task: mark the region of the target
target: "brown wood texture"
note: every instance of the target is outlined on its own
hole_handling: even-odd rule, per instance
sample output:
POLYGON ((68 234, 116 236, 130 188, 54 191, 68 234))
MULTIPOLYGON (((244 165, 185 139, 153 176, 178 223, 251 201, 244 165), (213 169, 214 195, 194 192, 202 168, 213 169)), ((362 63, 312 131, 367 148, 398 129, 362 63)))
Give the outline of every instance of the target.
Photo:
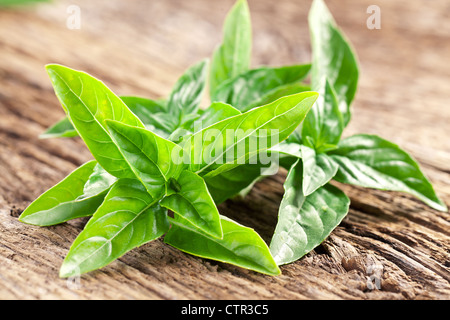
MULTIPOLYGON (((88 72, 101 79, 117 94, 156 98, 167 95, 174 82, 189 65, 209 56, 221 38, 222 22, 233 1, 183 0, 121 1, 117 0, 77 1, 56 0, 52 3, 19 10, 0 10, 0 299, 450 299, 450 215, 431 209, 407 194, 371 190, 341 185, 352 201, 349 214, 327 239, 311 253, 294 263, 282 267, 282 276, 270 277, 229 265, 187 255, 157 240, 133 250, 103 269, 84 275, 76 283, 58 278, 58 270, 73 240, 82 229, 86 219, 79 219, 56 226, 39 228, 20 223, 16 217, 31 201, 92 156, 80 139, 61 139, 39 140, 37 135, 64 115, 43 67, 48 63, 59 63, 88 72), (71 30, 66 27, 68 5, 81 7, 81 30, 71 30)), ((377 134, 398 144, 416 158, 444 202, 450 204, 450 113, 449 104, 450 66, 450 8, 448 0, 376 1, 381 10, 381 30, 370 30, 366 27, 368 0, 329 0, 328 4, 336 19, 354 45, 359 57, 361 69, 360 85, 353 108, 353 119, 344 134, 365 133, 377 134)), ((267 0, 249 0, 253 26, 253 66, 294 64, 311 60, 307 16, 311 1, 267 0)), ((220 206, 220 212, 254 228, 268 241, 274 229, 285 176, 282 172, 257 184, 245 199, 229 201, 220 206)))

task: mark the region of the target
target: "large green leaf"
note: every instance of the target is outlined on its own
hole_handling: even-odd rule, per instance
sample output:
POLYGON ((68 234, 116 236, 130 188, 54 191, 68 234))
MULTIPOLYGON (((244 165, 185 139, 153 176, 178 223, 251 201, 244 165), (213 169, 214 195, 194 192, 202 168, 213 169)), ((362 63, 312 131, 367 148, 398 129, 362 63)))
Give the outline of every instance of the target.
POLYGON ((201 130, 188 139, 184 147, 185 152, 184 156, 189 155, 190 169, 204 176, 213 176, 231 169, 241 164, 247 163, 250 158, 254 158, 254 156, 286 139, 301 122, 317 98, 317 92, 305 92, 294 95, 284 97, 268 105, 253 109, 245 113, 227 119, 201 130))
POLYGON ((176 129, 179 126, 188 118, 192 115, 196 113, 202 98, 202 94, 206 85, 207 72, 208 66, 208 61, 204 60, 188 68, 182 76, 178 80, 172 89, 167 102, 167 112, 172 120, 172 130, 176 129))
POLYGON ((216 238, 222 238, 223 235, 220 220, 219 213, 204 181, 201 177, 190 171, 183 171, 178 178, 173 182, 176 186, 172 186, 174 192, 168 195, 161 200, 161 205, 171 210, 178 215, 179 215, 204 232, 216 238))
POLYGON ((236 108, 242 111, 246 111, 250 109, 252 103, 259 102, 266 94, 275 89, 285 85, 300 81, 306 77, 311 67, 310 63, 305 65, 301 65, 285 66, 276 68, 268 67, 262 67, 250 70, 243 73, 222 83, 215 91, 211 100, 224 102, 232 105, 236 108))
POLYGON ((225 217, 221 217, 221 222, 223 229, 223 238, 219 239, 211 237, 187 222, 178 217, 172 220, 172 226, 165 236, 164 241, 174 247, 180 250, 196 256, 228 263, 259 272, 271 275, 278 275, 281 273, 277 265, 273 259, 266 244, 256 232, 252 229, 241 225, 225 217))
POLYGON ((342 220, 348 212, 350 201, 344 193, 335 187, 328 184, 319 188, 313 193, 306 197, 302 191, 303 165, 301 160, 298 160, 290 170, 284 184, 285 193, 281 202, 279 210, 278 222, 272 239, 270 245, 270 250, 274 258, 278 265, 289 263, 298 259, 309 252, 322 242, 342 220))
POLYGON ((345 139, 339 144, 339 148, 330 153, 331 158, 340 166, 335 177, 337 181, 370 188, 406 192, 415 196, 436 210, 447 211, 447 207, 437 196, 430 182, 421 171, 415 160, 407 153, 401 149, 395 144, 374 135, 362 134, 358 134, 345 139))
POLYGON ((183 169, 183 165, 181 161, 177 161, 174 157, 181 154, 181 147, 172 142, 161 137, 145 129, 126 125, 116 121, 107 120, 107 126, 113 140, 116 144, 128 165, 134 173, 135 177, 140 180, 152 197, 159 198, 165 194, 168 182, 170 178, 177 178, 183 169))
POLYGON ((251 22, 249 8, 246 0, 238 0, 226 17, 223 28, 223 40, 221 45, 215 49, 212 58, 210 72, 210 96, 213 97, 216 89, 221 83, 231 78, 235 77, 249 69, 251 59, 252 39, 251 22))
POLYGON ((311 37, 312 56, 313 56, 311 76, 311 89, 315 91, 321 91, 323 79, 327 78, 332 88, 334 88, 339 105, 339 110, 341 111, 345 125, 350 121, 350 105, 354 97, 356 92, 359 72, 357 62, 356 55, 349 42, 336 24, 330 12, 326 6, 323 0, 314 0, 309 15, 309 25, 311 37))
POLYGON ((102 203, 105 196, 110 187, 117 179, 107 173, 98 165, 96 161, 90 161, 79 167, 56 185, 44 193, 29 205, 24 211, 19 218, 20 221, 25 223, 42 226, 54 225, 76 218, 92 215, 102 203))
POLYGON ((167 210, 160 207, 155 200, 146 191, 139 181, 130 179, 120 179, 110 190, 103 203, 94 214, 72 245, 60 269, 60 277, 67 277, 74 276, 100 268, 108 264, 134 248, 157 238, 164 234, 170 228, 167 216, 167 210))
POLYGON ((121 99, 105 86, 102 82, 83 72, 73 70, 64 66, 56 65, 47 65, 46 69, 52 82, 55 92, 68 116, 73 125, 84 141, 95 158, 103 168, 111 174, 119 178, 132 178, 134 175, 128 164, 123 157, 118 148, 113 142, 105 126, 105 120, 116 120, 134 126, 145 127, 142 123, 128 108, 121 99))

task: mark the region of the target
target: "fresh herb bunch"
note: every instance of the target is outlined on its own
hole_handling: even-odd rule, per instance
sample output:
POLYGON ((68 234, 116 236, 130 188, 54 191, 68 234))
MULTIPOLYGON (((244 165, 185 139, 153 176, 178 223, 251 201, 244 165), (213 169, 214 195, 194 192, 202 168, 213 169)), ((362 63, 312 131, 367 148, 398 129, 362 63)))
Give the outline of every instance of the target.
POLYGON ((42 226, 54 225, 79 217, 92 216, 73 244, 60 270, 60 277, 73 276, 103 267, 134 248, 164 235, 164 242, 189 254, 229 263, 270 275, 280 274, 279 265, 297 260, 321 243, 348 213, 350 201, 342 191, 330 184, 330 180, 378 189, 410 192, 436 210, 447 210, 414 160, 396 145, 376 136, 360 134, 341 140, 342 132, 350 120, 350 106, 356 92, 358 77, 357 59, 349 43, 337 26, 322 0, 314 0, 309 16, 313 58, 311 64, 250 69, 251 47, 251 29, 249 8, 245 0, 238 0, 225 19, 223 41, 214 52, 211 61, 204 60, 190 67, 177 81, 167 99, 153 100, 137 97, 118 97, 100 81, 85 73, 57 65, 48 65, 47 70, 57 95, 67 115, 43 134, 41 138, 81 136, 95 159, 84 164, 33 202, 19 218, 22 222, 42 226), (262 160, 261 154, 275 155, 280 164, 288 170, 276 228, 269 247, 253 229, 243 226, 220 214, 216 205, 240 193, 244 194, 270 171, 270 163, 262 160), (204 109, 199 108, 208 81, 212 104, 204 109), (302 83, 311 73, 311 85, 302 83), (263 139, 265 143, 251 143, 263 139))

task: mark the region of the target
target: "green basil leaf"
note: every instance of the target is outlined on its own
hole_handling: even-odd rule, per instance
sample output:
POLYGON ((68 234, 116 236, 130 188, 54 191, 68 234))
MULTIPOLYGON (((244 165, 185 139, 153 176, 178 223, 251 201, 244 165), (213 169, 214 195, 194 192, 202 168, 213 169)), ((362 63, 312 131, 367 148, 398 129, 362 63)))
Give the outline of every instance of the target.
POLYGON ((60 277, 67 277, 74 276, 100 268, 105 266, 130 250, 157 238, 163 235, 169 229, 169 222, 167 216, 167 210, 160 207, 138 180, 128 179, 121 179, 112 186, 103 203, 94 214, 72 245, 60 269, 60 277))
POLYGON ((314 149, 319 153, 328 151, 331 146, 335 146, 339 143, 344 127, 343 118, 339 108, 337 99, 333 88, 325 78, 319 90, 319 97, 316 102, 316 103, 306 117, 302 125, 302 141, 309 147, 314 149))
POLYGON ((56 185, 44 193, 28 206, 24 211, 19 218, 20 221, 29 224, 41 226, 46 226, 58 224, 76 218, 92 215, 101 204, 107 192, 116 179, 103 171, 96 161, 90 161, 79 167, 56 185))
POLYGON ((322 186, 329 182, 335 175, 338 169, 338 165, 328 156, 325 154, 318 154, 312 149, 303 145, 300 147, 302 156, 303 170, 302 189, 304 196, 308 196, 322 186))
POLYGON ((285 193, 281 202, 279 210, 278 222, 272 239, 270 245, 270 250, 274 258, 278 265, 289 263, 298 259, 309 252, 322 242, 342 220, 348 212, 350 201, 344 193, 335 187, 328 184, 319 188, 313 193, 306 197, 302 191, 303 167, 302 161, 298 160, 289 171, 284 185, 285 193))
POLYGON ((269 91, 262 96, 259 100, 256 100, 248 105, 247 110, 253 109, 253 108, 264 105, 269 104, 285 96, 291 95, 307 91, 311 91, 310 86, 302 83, 289 83, 291 84, 282 85, 274 89, 269 91))
POLYGON ((311 79, 311 88, 315 91, 320 91, 322 81, 326 77, 334 90, 339 104, 339 109, 343 115, 344 125, 347 125, 350 119, 350 105, 355 95, 357 87, 359 72, 355 53, 349 42, 337 25, 323 0, 314 0, 309 15, 309 25, 311 36, 311 43, 313 60, 312 64, 311 79))
POLYGON ((374 135, 362 134, 358 134, 345 139, 339 144, 339 148, 331 152, 330 156, 339 166, 335 179, 340 182, 371 188, 404 192, 412 194, 434 209, 442 211, 447 211, 447 207, 437 196, 430 182, 421 171, 419 166, 415 160, 407 153, 401 149, 395 144, 374 135))
POLYGON ((140 180, 152 197, 159 198, 166 192, 166 184, 171 177, 177 178, 183 169, 183 163, 174 158, 181 153, 182 149, 177 145, 145 129, 131 126, 115 121, 107 120, 106 123, 112 139, 120 151, 128 165, 133 171, 135 178, 140 180))
POLYGON ((58 65, 47 65, 46 69, 52 82, 55 92, 68 116, 74 126, 84 141, 95 158, 103 168, 111 174, 119 178, 133 178, 134 174, 120 152, 118 148, 113 142, 105 126, 105 119, 117 120, 130 125, 144 127, 142 123, 127 107, 122 100, 106 87, 102 82, 83 72, 76 71, 66 67, 58 65))
POLYGON ((53 138, 60 137, 74 137, 79 136, 77 132, 70 121, 69 118, 65 117, 50 127, 38 137, 41 139, 53 138))
POLYGON ((213 200, 203 179, 194 173, 189 171, 183 171, 176 180, 179 190, 176 192, 166 196, 160 202, 161 206, 168 208, 178 215, 179 215, 204 232, 216 238, 222 238, 223 234, 218 210, 213 200))
POLYGON ((180 221, 180 218, 175 219, 171 219, 172 225, 170 229, 164 237, 164 242, 184 252, 200 257, 232 264, 244 268, 271 275, 278 275, 281 273, 277 265, 273 259, 266 244, 256 232, 252 229, 241 225, 227 218, 222 216, 221 221, 223 229, 223 238, 219 239, 211 237, 185 221, 180 221))
POLYGON ((247 162, 252 157, 286 139, 301 122, 317 98, 317 93, 311 92, 306 92, 281 98, 269 105, 253 109, 245 113, 227 119, 206 128, 193 135, 187 142, 184 149, 190 151, 191 170, 203 176, 213 176, 247 162))
POLYGON ((222 82, 234 77, 248 70, 250 65, 252 44, 252 35, 250 14, 247 2, 246 0, 238 0, 228 14, 225 20, 223 30, 223 40, 221 45, 214 50, 212 58, 210 72, 210 96, 213 97, 216 89, 222 82))
POLYGON ((242 111, 247 111, 252 103, 258 102, 270 91, 281 86, 295 82, 299 82, 307 76, 311 67, 310 63, 305 65, 301 65, 287 66, 275 68, 269 67, 262 67, 244 72, 235 77, 225 81, 215 90, 214 95, 210 100, 224 102, 232 105, 242 111))
POLYGON ((196 113, 202 98, 202 94, 206 85, 206 81, 208 65, 208 61, 204 60, 190 67, 178 80, 172 89, 167 104, 167 112, 170 116, 172 120, 172 130, 176 129, 179 126, 186 120, 185 117, 188 117, 192 114, 196 113))

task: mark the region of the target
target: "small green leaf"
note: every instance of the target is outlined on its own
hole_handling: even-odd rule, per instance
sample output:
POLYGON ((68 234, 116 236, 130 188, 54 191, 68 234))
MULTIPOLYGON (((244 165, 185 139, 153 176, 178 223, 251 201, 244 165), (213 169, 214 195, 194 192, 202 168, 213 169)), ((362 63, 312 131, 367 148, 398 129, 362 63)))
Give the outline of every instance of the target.
POLYGON ((162 236, 169 229, 169 222, 167 216, 167 210, 161 208, 140 183, 139 181, 130 179, 121 179, 112 186, 103 203, 98 209, 74 242, 60 269, 60 277, 67 277, 74 276, 100 268, 110 263, 132 249, 162 236))
POLYGON ((167 208, 179 215, 204 232, 216 238, 222 238, 223 235, 220 220, 219 213, 204 181, 201 177, 192 172, 184 170, 177 180, 179 190, 163 198, 160 203, 160 205, 167 208))
POLYGON ((249 69, 251 59, 252 39, 251 20, 248 5, 246 0, 238 0, 228 14, 225 20, 223 30, 223 41, 221 45, 215 49, 212 59, 210 73, 210 96, 213 97, 216 89, 221 83, 231 78, 235 77, 249 69))
POLYGON ((310 63, 305 65, 297 65, 274 68, 270 67, 262 67, 244 72, 237 76, 223 82, 215 91, 214 95, 210 100, 224 102, 232 105, 236 108, 242 111, 247 111, 253 103, 258 102, 268 93, 275 89, 285 85, 300 81, 306 77, 311 67, 310 63))
POLYGON ((295 165, 290 169, 284 185, 285 192, 279 210, 278 222, 272 239, 270 245, 270 250, 274 258, 278 265, 289 263, 298 259, 309 252, 322 242, 342 220, 348 212, 350 201, 344 193, 335 187, 328 184, 319 188, 313 193, 306 197, 302 191, 303 165, 300 158, 295 165))
POLYGON ((95 158, 103 168, 111 174, 119 178, 133 178, 134 174, 116 146, 111 139, 105 125, 105 120, 117 120, 127 124, 140 127, 145 127, 142 123, 128 108, 119 97, 118 97, 100 81, 85 73, 62 66, 58 65, 47 65, 46 68, 52 82, 55 92, 59 99, 70 120, 84 141, 95 158))
POLYGON ((223 239, 212 238, 186 221, 182 221, 179 217, 175 219, 171 219, 172 224, 163 241, 184 252, 200 257, 228 263, 244 268, 271 275, 278 275, 281 273, 277 265, 273 259, 266 244, 256 232, 252 229, 241 225, 225 217, 221 217, 221 222, 223 229, 223 239))
POLYGON ((60 137, 74 137, 79 136, 77 132, 70 121, 69 118, 65 117, 50 127, 43 133, 38 137, 41 139, 53 138, 60 137))
POLYGON ((29 224, 41 226, 46 226, 58 224, 72 219, 91 215, 95 212, 102 202, 107 192, 116 179, 107 173, 98 165, 96 161, 90 161, 79 167, 56 185, 44 193, 28 206, 19 218, 20 221, 29 224))
POLYGON ((340 182, 371 188, 404 192, 412 194, 434 209, 442 211, 447 211, 446 205, 437 196, 430 182, 421 171, 419 166, 413 158, 395 144, 374 135, 362 134, 358 134, 345 139, 339 144, 339 148, 330 153, 331 159, 336 162, 339 166, 335 179, 340 182))
POLYGON ((322 186, 329 182, 335 175, 338 169, 337 164, 325 154, 316 154, 314 150, 303 145, 300 147, 303 166, 303 177, 302 181, 303 187, 302 191, 304 196, 308 196, 322 186))
POLYGON ((347 125, 350 119, 350 105, 355 95, 357 87, 359 73, 356 55, 349 42, 337 25, 323 0, 314 0, 309 15, 309 25, 311 36, 311 43, 313 60, 312 64, 311 79, 311 89, 315 91, 320 91, 322 80, 327 78, 331 86, 335 91, 340 110, 343 117, 344 125, 347 125))
POLYGON ((160 198, 166 191, 166 184, 170 177, 177 178, 183 169, 183 163, 174 158, 181 153, 182 149, 177 145, 145 129, 126 125, 116 121, 107 120, 106 123, 112 139, 117 146, 128 165, 132 170, 136 178, 140 180, 150 194, 155 198, 160 198))
POLYGON ((202 98, 202 94, 206 85, 206 81, 208 65, 208 61, 204 60, 192 66, 178 79, 171 92, 167 104, 167 112, 170 116, 172 120, 172 130, 176 129, 179 126, 191 115, 197 112, 200 103, 202 98))

